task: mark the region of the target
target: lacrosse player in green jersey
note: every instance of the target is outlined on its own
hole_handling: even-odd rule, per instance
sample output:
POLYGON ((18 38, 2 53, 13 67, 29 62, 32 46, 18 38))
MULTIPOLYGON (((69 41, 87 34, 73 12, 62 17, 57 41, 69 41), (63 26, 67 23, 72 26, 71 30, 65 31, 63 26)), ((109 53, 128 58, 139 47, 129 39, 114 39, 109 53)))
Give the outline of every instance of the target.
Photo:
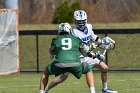
POLYGON ((90 89, 90 93, 96 93, 95 91, 94 82, 94 78, 91 66, 90 65, 86 63, 81 63, 79 55, 80 55, 80 51, 84 51, 87 52, 89 48, 88 47, 87 45, 83 44, 81 39, 70 34, 71 32, 71 26, 67 23, 62 23, 59 25, 59 29, 58 32, 59 36, 58 37, 53 39, 51 45, 49 52, 49 57, 53 59, 54 57, 54 61, 52 63, 47 66, 42 75, 40 81, 40 89, 39 93, 47 93, 47 91, 45 91, 45 87, 47 86, 48 82, 49 76, 52 75, 58 76, 62 74, 69 73, 73 74, 77 79, 81 79, 80 78, 82 74, 86 74, 86 80, 88 85, 90 89))
MULTIPOLYGON (((108 67, 105 63, 105 58, 104 53, 105 55, 106 51, 110 51, 114 49, 115 47, 115 41, 112 39, 108 37, 106 37, 102 39, 100 39, 100 37, 95 34, 94 33, 92 29, 92 25, 88 23, 87 22, 87 15, 85 11, 81 10, 77 10, 74 12, 74 16, 75 24, 72 30, 72 35, 81 39, 83 43, 89 45, 89 48, 91 48, 89 52, 87 53, 85 53, 80 56, 81 58, 81 62, 85 62, 87 63, 94 68, 96 68, 100 70, 101 72, 102 89, 102 91, 101 89, 102 93, 117 93, 117 91, 115 91, 109 88, 108 85, 107 81, 108 79, 108 67), (104 52, 102 53, 99 51, 95 52, 95 50, 92 50, 96 48, 98 47, 104 50, 104 52)), ((46 88, 47 92, 48 91, 52 88, 66 80, 68 76, 68 74, 62 74, 56 79, 52 80, 52 82, 50 82, 46 88)))

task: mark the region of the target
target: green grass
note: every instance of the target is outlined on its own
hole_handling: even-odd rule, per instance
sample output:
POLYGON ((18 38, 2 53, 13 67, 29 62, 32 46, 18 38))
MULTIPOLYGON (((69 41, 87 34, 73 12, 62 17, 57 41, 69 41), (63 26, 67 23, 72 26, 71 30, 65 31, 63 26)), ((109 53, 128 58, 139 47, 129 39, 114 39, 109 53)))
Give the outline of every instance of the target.
MULTIPOLYGON (((116 47, 113 51, 108 53, 108 57, 109 69, 140 69, 140 62, 138 61, 140 57, 139 52, 140 54, 140 45, 139 47, 140 41, 140 34, 131 34, 123 35, 125 34, 120 34, 114 35, 116 34, 110 34, 112 35, 108 35, 116 41, 116 47)), ((21 69, 35 69, 36 67, 36 47, 35 36, 20 36, 20 63, 21 69)), ((50 46, 51 40, 51 39, 56 36, 53 35, 43 35, 39 36, 39 64, 40 68, 45 68, 47 64, 51 63, 54 60, 50 60, 48 56, 48 50, 50 46)), ((98 36, 103 37, 105 36, 100 34, 100 35, 98 36)))
MULTIPOLYGON (((38 93, 39 89, 39 82, 41 75, 42 74, 29 74, 28 72, 28 74, 14 75, 0 76, 0 93, 38 93)), ((109 73, 109 76, 108 85, 115 90, 119 91, 117 92, 120 93, 140 93, 140 74, 138 73, 109 73)), ((85 78, 84 74, 79 80, 77 79, 72 75, 70 75, 68 79, 66 81, 49 91, 49 93, 88 93, 89 90, 86 84, 85 78)), ((95 82, 97 93, 101 93, 102 85, 101 87, 100 73, 94 73, 95 77, 95 82)), ((49 81, 50 81, 55 77, 53 76, 52 75, 49 81)))
MULTIPOLYGON (((110 69, 140 69, 140 62, 138 61, 140 58, 140 54, 139 56, 140 50, 140 45, 139 47, 140 41, 140 34, 110 34, 109 37, 113 38, 116 42, 116 48, 110 53, 108 53, 109 70, 110 69)), ((20 36, 20 62, 21 70, 26 69, 36 69, 37 66, 36 65, 37 60, 36 55, 36 40, 35 42, 36 37, 34 36, 30 36, 30 35, 28 36, 20 36)), ((56 36, 54 35, 40 35, 39 38, 39 67, 42 69, 46 67, 46 65, 52 62, 53 61, 48 58, 48 49, 49 49, 52 38, 56 36)), ((121 23, 99 24, 95 23, 97 24, 93 24, 93 27, 97 29, 115 29, 120 28, 118 29, 131 28, 140 28, 140 23, 121 23)), ((47 30, 57 29, 57 25, 50 25, 52 24, 46 25, 41 24, 43 25, 38 24, 34 25, 20 25, 20 30, 31 30, 36 29, 34 30, 44 29, 42 30, 49 29, 47 30)), ((103 34, 99 34, 99 35, 102 39, 104 36, 103 34)))

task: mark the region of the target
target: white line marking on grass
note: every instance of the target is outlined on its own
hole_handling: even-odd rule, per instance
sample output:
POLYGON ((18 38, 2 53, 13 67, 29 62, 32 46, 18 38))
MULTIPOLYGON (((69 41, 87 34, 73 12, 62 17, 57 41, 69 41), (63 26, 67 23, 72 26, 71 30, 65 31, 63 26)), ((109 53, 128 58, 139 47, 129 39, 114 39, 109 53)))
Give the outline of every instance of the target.
POLYGON ((0 87, 0 89, 7 88, 14 88, 27 87, 38 87, 40 85, 22 85, 20 86, 10 86, 0 87))

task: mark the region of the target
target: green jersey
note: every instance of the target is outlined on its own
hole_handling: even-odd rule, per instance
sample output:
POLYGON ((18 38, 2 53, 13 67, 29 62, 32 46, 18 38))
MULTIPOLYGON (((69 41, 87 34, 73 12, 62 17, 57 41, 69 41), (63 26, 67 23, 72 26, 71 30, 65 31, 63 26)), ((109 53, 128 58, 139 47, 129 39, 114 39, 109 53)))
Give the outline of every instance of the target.
POLYGON ((79 49, 82 45, 82 40, 77 37, 74 37, 76 36, 65 34, 67 35, 63 35, 59 36, 58 37, 53 39, 51 45, 51 50, 55 52, 56 56, 55 57, 55 61, 58 66, 65 67, 70 67, 75 66, 81 63, 80 60, 79 56, 80 54, 79 49))

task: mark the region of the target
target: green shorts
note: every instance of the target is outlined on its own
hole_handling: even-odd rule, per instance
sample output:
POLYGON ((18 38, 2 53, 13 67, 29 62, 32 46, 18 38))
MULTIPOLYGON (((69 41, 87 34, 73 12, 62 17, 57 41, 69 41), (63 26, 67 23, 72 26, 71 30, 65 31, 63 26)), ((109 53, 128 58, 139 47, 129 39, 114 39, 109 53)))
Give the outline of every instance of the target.
POLYGON ((61 68, 56 66, 54 62, 50 64, 49 64, 46 69, 47 74, 52 75, 58 76, 59 75, 67 72, 72 73, 77 79, 81 79, 79 78, 83 75, 81 74, 85 74, 91 71, 92 69, 92 68, 89 64, 85 63, 82 63, 78 66, 72 67, 61 68))

